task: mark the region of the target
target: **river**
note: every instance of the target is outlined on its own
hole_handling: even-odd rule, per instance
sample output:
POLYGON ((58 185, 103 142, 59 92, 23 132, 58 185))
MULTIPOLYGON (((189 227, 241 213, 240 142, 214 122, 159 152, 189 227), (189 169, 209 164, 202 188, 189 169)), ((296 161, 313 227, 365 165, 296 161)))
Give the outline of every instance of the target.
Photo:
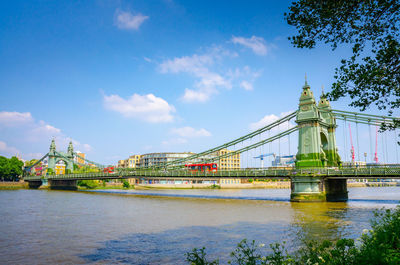
POLYGON ((400 187, 379 187, 375 188, 349 188, 349 201, 345 203, 289 203, 290 191, 285 189, 225 190, 186 190, 112 191, 108 190, 92 192, 71 191, 29 190, 0 191, 0 264, 186 264, 184 254, 194 248, 205 247, 210 259, 220 258, 221 264, 225 264, 236 245, 242 238, 253 239, 267 246, 271 243, 285 241, 288 248, 294 251, 300 244, 301 239, 336 239, 341 236, 357 238, 361 235, 363 229, 370 227, 369 222, 375 210, 395 207, 400 200, 400 187))

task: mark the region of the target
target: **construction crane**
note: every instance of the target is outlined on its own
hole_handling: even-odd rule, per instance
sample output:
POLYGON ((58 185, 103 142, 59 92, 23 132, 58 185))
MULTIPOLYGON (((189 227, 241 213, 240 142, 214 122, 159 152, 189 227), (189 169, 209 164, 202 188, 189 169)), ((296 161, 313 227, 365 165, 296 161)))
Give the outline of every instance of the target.
POLYGON ((352 139, 351 127, 349 123, 350 142, 351 144, 351 150, 352 160, 352 164, 356 163, 355 162, 355 153, 353 144, 352 139))
POLYGON ((273 155, 275 159, 275 153, 266 153, 268 154, 263 154, 259 156, 253 158, 259 158, 261 161, 261 168, 265 167, 264 166, 263 163, 264 157, 267 157, 273 155))

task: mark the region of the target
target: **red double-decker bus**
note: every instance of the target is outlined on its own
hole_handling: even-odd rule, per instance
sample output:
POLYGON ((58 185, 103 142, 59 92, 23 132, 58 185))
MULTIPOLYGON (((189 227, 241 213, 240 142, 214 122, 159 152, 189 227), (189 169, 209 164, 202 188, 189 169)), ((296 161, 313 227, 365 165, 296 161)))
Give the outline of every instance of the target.
POLYGON ((107 167, 102 170, 104 171, 102 172, 111 174, 115 173, 114 168, 115 167, 109 166, 111 167, 107 167))
POLYGON ((188 168, 189 171, 194 172, 217 172, 217 168, 218 168, 216 163, 206 163, 202 164, 186 164, 185 167, 188 168))

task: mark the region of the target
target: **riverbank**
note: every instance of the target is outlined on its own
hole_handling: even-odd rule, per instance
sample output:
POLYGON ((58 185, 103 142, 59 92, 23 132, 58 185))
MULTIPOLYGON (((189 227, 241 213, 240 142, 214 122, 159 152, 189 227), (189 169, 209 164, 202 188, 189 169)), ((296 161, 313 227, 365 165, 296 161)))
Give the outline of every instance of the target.
POLYGON ((24 189, 28 189, 28 183, 24 182, 25 181, 21 181, 19 182, 0 182, 0 190, 9 190, 24 189))

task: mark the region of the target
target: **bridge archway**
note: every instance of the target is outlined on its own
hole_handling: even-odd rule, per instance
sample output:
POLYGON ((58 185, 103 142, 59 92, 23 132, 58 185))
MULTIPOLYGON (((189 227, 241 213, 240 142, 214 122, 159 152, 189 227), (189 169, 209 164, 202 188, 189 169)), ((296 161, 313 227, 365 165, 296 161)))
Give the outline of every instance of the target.
POLYGON ((328 148, 328 139, 325 133, 324 132, 320 132, 321 145, 323 150, 325 151, 323 152, 326 152, 328 148))
POLYGON ((64 158, 56 158, 55 161, 55 166, 57 166, 57 164, 61 161, 63 161, 65 165, 65 174, 73 173, 71 172, 70 171, 71 166, 73 169, 73 163, 70 161, 64 158))

